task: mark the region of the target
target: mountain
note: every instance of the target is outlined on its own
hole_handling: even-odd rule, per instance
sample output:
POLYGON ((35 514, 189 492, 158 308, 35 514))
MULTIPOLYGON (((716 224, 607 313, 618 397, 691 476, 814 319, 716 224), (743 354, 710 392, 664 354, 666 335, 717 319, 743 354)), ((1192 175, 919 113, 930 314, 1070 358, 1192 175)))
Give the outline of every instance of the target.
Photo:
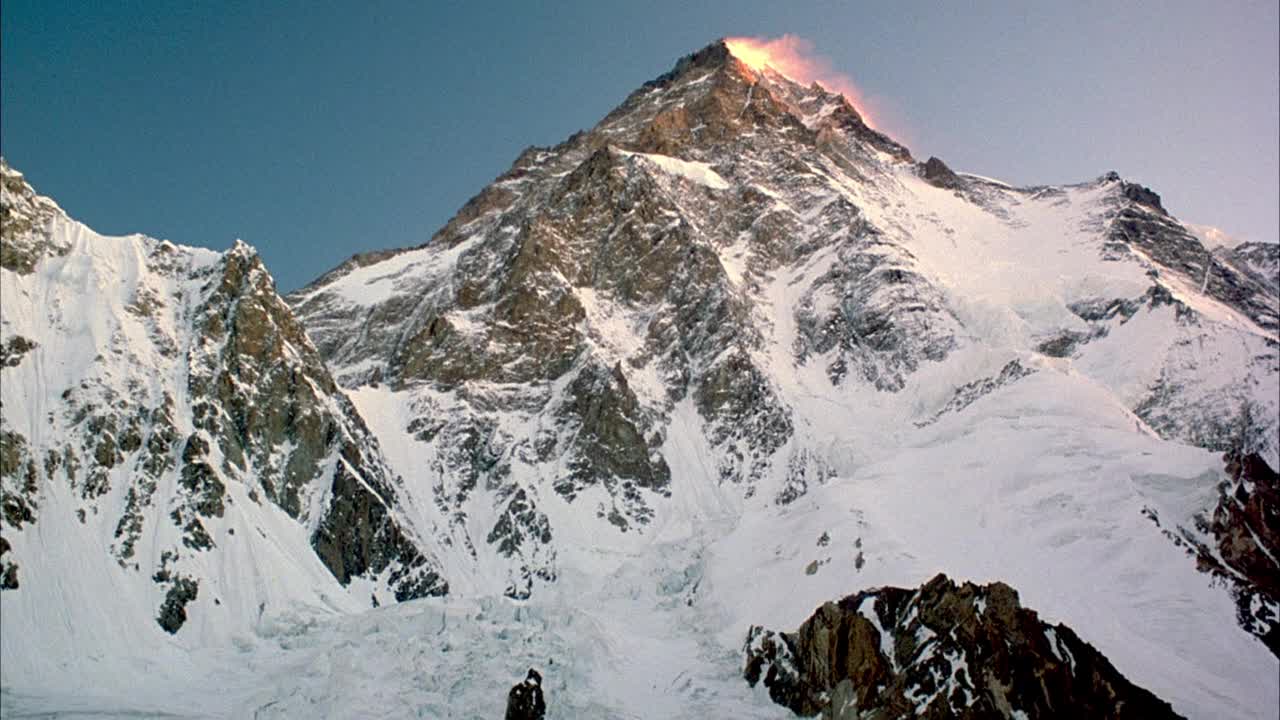
POLYGON ((1275 463, 1278 405, 1277 297, 1255 274, 1218 261, 1162 207, 1157 194, 1112 174, 1078 186, 1018 188, 952 172, 938 159, 917 165, 905 149, 868 127, 843 97, 749 68, 714 44, 632 95, 596 127, 550 149, 531 148, 422 247, 358 256, 288 298, 337 376, 370 417, 396 418, 378 433, 407 439, 392 461, 426 468, 434 503, 423 503, 425 520, 450 529, 459 560, 489 567, 508 561, 505 592, 526 597, 536 578, 553 579, 564 546, 597 545, 600 537, 653 535, 672 514, 672 467, 705 469, 723 494, 791 503, 814 485, 895 451, 913 426, 928 426, 998 388, 1040 371, 1100 390, 1144 432, 1216 450, 1230 449, 1243 417, 1258 451, 1275 463))
MULTIPOLYGON (((36 193, 20 173, 0 164, 3 186, 3 363, 3 412, 0 416, 0 480, 3 490, 4 657, 28 656, 38 646, 53 663, 60 647, 77 654, 112 651, 143 636, 182 632, 181 638, 219 637, 296 603, 357 610, 369 605, 371 595, 402 599, 446 593, 437 562, 404 519, 396 498, 401 480, 391 472, 374 437, 333 380, 254 251, 242 242, 222 254, 138 236, 104 237, 70 218, 51 200, 36 193), (72 623, 51 622, 53 607, 72 623)), ((41 662, 20 671, 42 672, 41 662)))
MULTIPOLYGON (((265 272, 243 271, 219 293, 228 258, 260 270, 247 247, 190 261, 161 294, 182 338, 176 363, 143 358, 111 365, 121 377, 172 366, 177 439, 197 433, 235 512, 252 511, 292 596, 265 620, 249 603, 205 613, 218 572, 245 573, 249 557, 183 571, 203 583, 190 616, 215 618, 199 638, 177 631, 182 670, 160 670, 140 688, 99 681, 111 706, 157 712, 178 692, 213 715, 287 717, 301 714, 498 717, 512 679, 538 667, 549 717, 787 717, 789 712, 742 680, 742 641, 750 626, 797 628, 820 604, 874 587, 917 587, 938 573, 979 583, 1004 582, 1050 623, 1067 625, 1125 678, 1188 717, 1265 717, 1280 697, 1275 658, 1259 639, 1277 613, 1263 601, 1240 619, 1234 591, 1187 556, 1183 530, 1209 549, 1218 544, 1196 525, 1220 503, 1224 451, 1249 452, 1275 467, 1280 447, 1280 299, 1258 264, 1213 253, 1148 190, 1111 172, 1079 185, 1015 187, 925 161, 868 124, 845 97, 745 63, 717 41, 633 93, 597 125, 551 148, 530 148, 422 246, 357 255, 280 303, 265 272), (333 430, 307 445, 282 428, 306 413, 247 410, 282 405, 272 375, 294 366, 333 430), (227 312, 247 296, 272 340, 225 351, 227 312), (281 459, 306 446, 305 471, 292 501, 281 459), (371 596, 429 599, 367 611, 371 596), (203 318, 216 297, 222 324, 203 318)), ((117 247, 105 241, 72 246, 55 233, 12 245, 31 265, 5 269, 5 357, 65 357, 58 331, 9 324, 10 286, 47 281, 62 258, 117 247)), ((14 708, 78 710, 64 671, 40 673, 30 645, 5 640, 4 683, 14 708)), ((0 593, 6 611, 27 592, 30 557, 93 546, 84 540, 29 539, 65 503, 14 533, 19 590, 0 593)), ((39 453, 51 443, 33 429, 82 368, 39 386, 37 410, 10 401, 6 367, 4 418, 39 453)), ((68 293, 101 286, 101 322, 133 328, 129 273, 98 262, 103 281, 67 285, 68 293)), ((19 473, 4 487, 45 509, 69 484, 41 475, 23 496, 19 473)), ((213 558, 234 542, 209 529, 216 548, 182 553, 181 560, 213 558)), ((118 521, 107 512, 96 546, 106 559, 118 521)), ((56 622, 32 605, 20 616, 35 629, 56 622)), ((150 335, 125 329, 124 347, 150 348, 150 335)), ((155 614, 162 588, 143 584, 152 595, 138 605, 155 614)), ((174 487, 194 459, 174 455, 174 487)), ((70 640, 50 654, 58 663, 78 653, 70 640)), ((39 598, 40 607, 76 607, 73 598, 39 598)), ((19 360, 12 373, 54 365, 19 360)), ((121 469, 115 488, 142 474, 121 469)), ((99 678, 86 660, 75 677, 99 678)))

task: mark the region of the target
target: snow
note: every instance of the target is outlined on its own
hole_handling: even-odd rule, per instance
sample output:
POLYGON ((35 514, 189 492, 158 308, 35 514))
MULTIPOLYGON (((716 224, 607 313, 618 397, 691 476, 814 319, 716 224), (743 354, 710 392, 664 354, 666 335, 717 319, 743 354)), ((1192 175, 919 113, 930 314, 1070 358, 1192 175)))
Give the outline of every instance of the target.
POLYGON ((957 175, 974 179, 985 183, 1012 190, 1015 189, 1012 185, 1003 181, 993 178, 969 172, 959 172, 957 175))
MULTIPOLYGON (((357 306, 369 306, 384 302, 403 290, 406 277, 412 283, 420 282, 423 275, 437 276, 449 272, 459 257, 475 240, 471 240, 460 244, 443 252, 437 252, 435 248, 424 248, 403 252, 379 263, 353 269, 338 282, 326 287, 336 292, 345 302, 357 306)), ((305 293, 300 297, 308 297, 305 293)))
POLYGON ((628 157, 638 157, 655 165, 664 172, 681 177, 697 184, 717 190, 729 189, 730 184, 722 177, 707 163, 683 160, 666 155, 632 152, 614 148, 616 152, 628 157))

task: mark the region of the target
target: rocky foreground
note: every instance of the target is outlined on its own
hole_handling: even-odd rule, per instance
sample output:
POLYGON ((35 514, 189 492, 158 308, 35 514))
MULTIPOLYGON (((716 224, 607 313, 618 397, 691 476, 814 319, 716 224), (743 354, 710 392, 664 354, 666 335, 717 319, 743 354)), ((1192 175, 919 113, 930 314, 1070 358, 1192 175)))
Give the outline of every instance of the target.
POLYGON ((908 717, 945 718, 1030 718, 1053 717, 1126 718, 1179 718, 1168 703, 1128 681, 1108 660, 1065 625, 1044 623, 1035 611, 1021 606, 1017 592, 1004 583, 958 585, 941 573, 917 590, 887 587, 865 591, 822 606, 793 633, 778 633, 755 625, 747 635, 745 678, 753 687, 762 680, 773 700, 802 716, 838 720, 908 717))

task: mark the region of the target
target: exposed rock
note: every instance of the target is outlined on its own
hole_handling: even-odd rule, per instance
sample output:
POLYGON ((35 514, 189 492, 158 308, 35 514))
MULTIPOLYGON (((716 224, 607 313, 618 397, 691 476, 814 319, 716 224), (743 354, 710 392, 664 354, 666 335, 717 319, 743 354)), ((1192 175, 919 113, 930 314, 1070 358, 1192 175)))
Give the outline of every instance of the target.
POLYGON ((0 590, 13 590, 19 588, 18 573, 18 567, 16 563, 4 559, 4 555, 12 548, 6 538, 0 537, 0 590))
POLYGON ((36 347, 36 343, 20 335, 14 335, 0 345, 0 367, 16 367, 22 360, 26 353, 36 347))
POLYGON ((1237 617, 1242 627, 1259 638, 1280 659, 1280 551, 1280 476, 1256 453, 1243 454, 1235 451, 1224 454, 1227 478, 1219 486, 1219 499, 1211 514, 1200 514, 1194 519, 1196 534, 1185 528, 1181 530, 1181 539, 1187 542, 1189 552, 1194 552, 1200 569, 1230 582, 1237 606, 1237 617))
POLYGON ((921 167, 921 176, 931 184, 944 189, 958 189, 964 186, 963 180, 957 175, 939 158, 932 156, 921 167))
POLYGON ((1221 261, 1226 261, 1242 272, 1246 273, 1276 294, 1280 294, 1280 242, 1255 242, 1242 243, 1232 248, 1219 248, 1214 251, 1221 261))
POLYGON ((1023 366, 1019 360, 1015 359, 1008 362, 997 376, 982 379, 968 383, 956 389, 953 396, 944 407, 939 410, 931 419, 917 423, 918 427, 934 423, 946 414, 959 412, 986 395, 1033 373, 1032 369, 1023 366))
POLYGON ((173 581, 160 608, 157 623, 168 633, 175 634, 185 623, 188 618, 186 610, 186 605, 198 597, 199 583, 189 578, 181 577, 173 581))
POLYGON ((1163 214, 1167 214, 1161 203, 1161 197, 1149 188, 1135 183, 1124 182, 1122 185, 1124 196, 1135 202, 1149 207, 1163 214))
POLYGON ((1145 194, 1131 189, 1138 186, 1124 183, 1122 196, 1130 202, 1121 206, 1109 226, 1107 250, 1122 255, 1132 248, 1159 264, 1159 271, 1179 275, 1190 287, 1203 288, 1205 293, 1242 313, 1270 333, 1280 332, 1280 314, 1274 290, 1252 272, 1243 272, 1233 264, 1217 261, 1213 252, 1185 227, 1167 215, 1159 205, 1157 196, 1154 206, 1145 194))
POLYGON ((48 255, 64 255, 70 250, 69 245, 54 242, 45 230, 50 222, 62 215, 62 211, 51 199, 36 194, 21 173, 12 168, 0 157, 0 267, 22 275, 31 273, 42 258, 48 255))
POLYGON ((652 423, 644 414, 619 364, 611 371, 597 364, 588 364, 569 385, 568 400, 561 412, 571 420, 562 431, 571 438, 567 474, 556 481, 555 490, 571 501, 584 486, 601 483, 610 489, 610 494, 619 499, 618 518, 625 530, 628 524, 625 518, 642 523, 648 522, 651 513, 639 489, 669 493, 670 471, 666 462, 646 438, 644 433, 652 431, 652 423))
POLYGON ((0 428, 0 495, 0 527, 7 526, 19 530, 26 524, 36 522, 35 511, 38 507, 37 466, 26 438, 18 433, 0 428))
POLYGON ((504 716, 505 720, 543 720, 546 712, 546 706, 541 687, 541 676, 535 669, 530 669, 525 680, 513 686, 509 693, 506 710, 504 716))
POLYGON ((908 376, 926 362, 943 360, 955 346, 959 324, 950 313, 940 292, 912 268, 908 258, 882 245, 879 235, 858 224, 845 231, 851 233, 850 242, 842 244, 838 251, 839 262, 815 280, 803 296, 795 317, 800 331, 795 352, 802 361, 818 355, 828 358, 827 372, 833 384, 844 382, 847 377, 874 385, 880 391, 894 392, 904 388, 908 376))
POLYGON ((321 559, 342 584, 347 584, 355 576, 375 576, 392 566, 387 582, 398 601, 448 594, 448 583, 438 574, 438 566, 428 560, 420 549, 420 544, 410 537, 390 515, 389 507, 394 504, 348 472, 346 463, 339 463, 333 475, 332 498, 328 512, 318 526, 312 538, 312 543, 321 559))
POLYGON ((745 677, 751 685, 763 681, 772 699, 802 716, 844 720, 914 716, 936 718, 1028 717, 1178 718, 1169 705, 1125 679, 1100 653, 1064 625, 1048 625, 1032 610, 1021 607, 1015 590, 1001 583, 958 585, 940 574, 917 590, 887 587, 866 591, 823 605, 793 633, 778 633, 754 626, 747 635, 745 677))

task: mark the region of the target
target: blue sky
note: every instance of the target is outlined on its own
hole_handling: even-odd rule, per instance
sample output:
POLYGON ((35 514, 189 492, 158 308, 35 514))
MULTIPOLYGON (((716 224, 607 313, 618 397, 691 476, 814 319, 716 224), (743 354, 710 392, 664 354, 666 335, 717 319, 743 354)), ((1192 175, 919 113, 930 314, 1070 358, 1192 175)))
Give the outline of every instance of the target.
POLYGON ((1158 190, 1173 214, 1249 239, 1276 241, 1280 167, 1280 15, 1272 2, 753 3, 645 2, 521 3, 437 2, 105 3, 5 0, 0 8, 0 153, 75 217, 106 233, 142 232, 178 242, 224 249, 238 236, 258 247, 283 290, 294 290, 357 251, 420 244, 529 145, 548 145, 594 123, 641 83, 669 69, 679 57, 725 35, 799 35, 862 88, 880 125, 923 158, 936 154, 955 168, 1026 184, 1082 181, 1112 169, 1158 190))

